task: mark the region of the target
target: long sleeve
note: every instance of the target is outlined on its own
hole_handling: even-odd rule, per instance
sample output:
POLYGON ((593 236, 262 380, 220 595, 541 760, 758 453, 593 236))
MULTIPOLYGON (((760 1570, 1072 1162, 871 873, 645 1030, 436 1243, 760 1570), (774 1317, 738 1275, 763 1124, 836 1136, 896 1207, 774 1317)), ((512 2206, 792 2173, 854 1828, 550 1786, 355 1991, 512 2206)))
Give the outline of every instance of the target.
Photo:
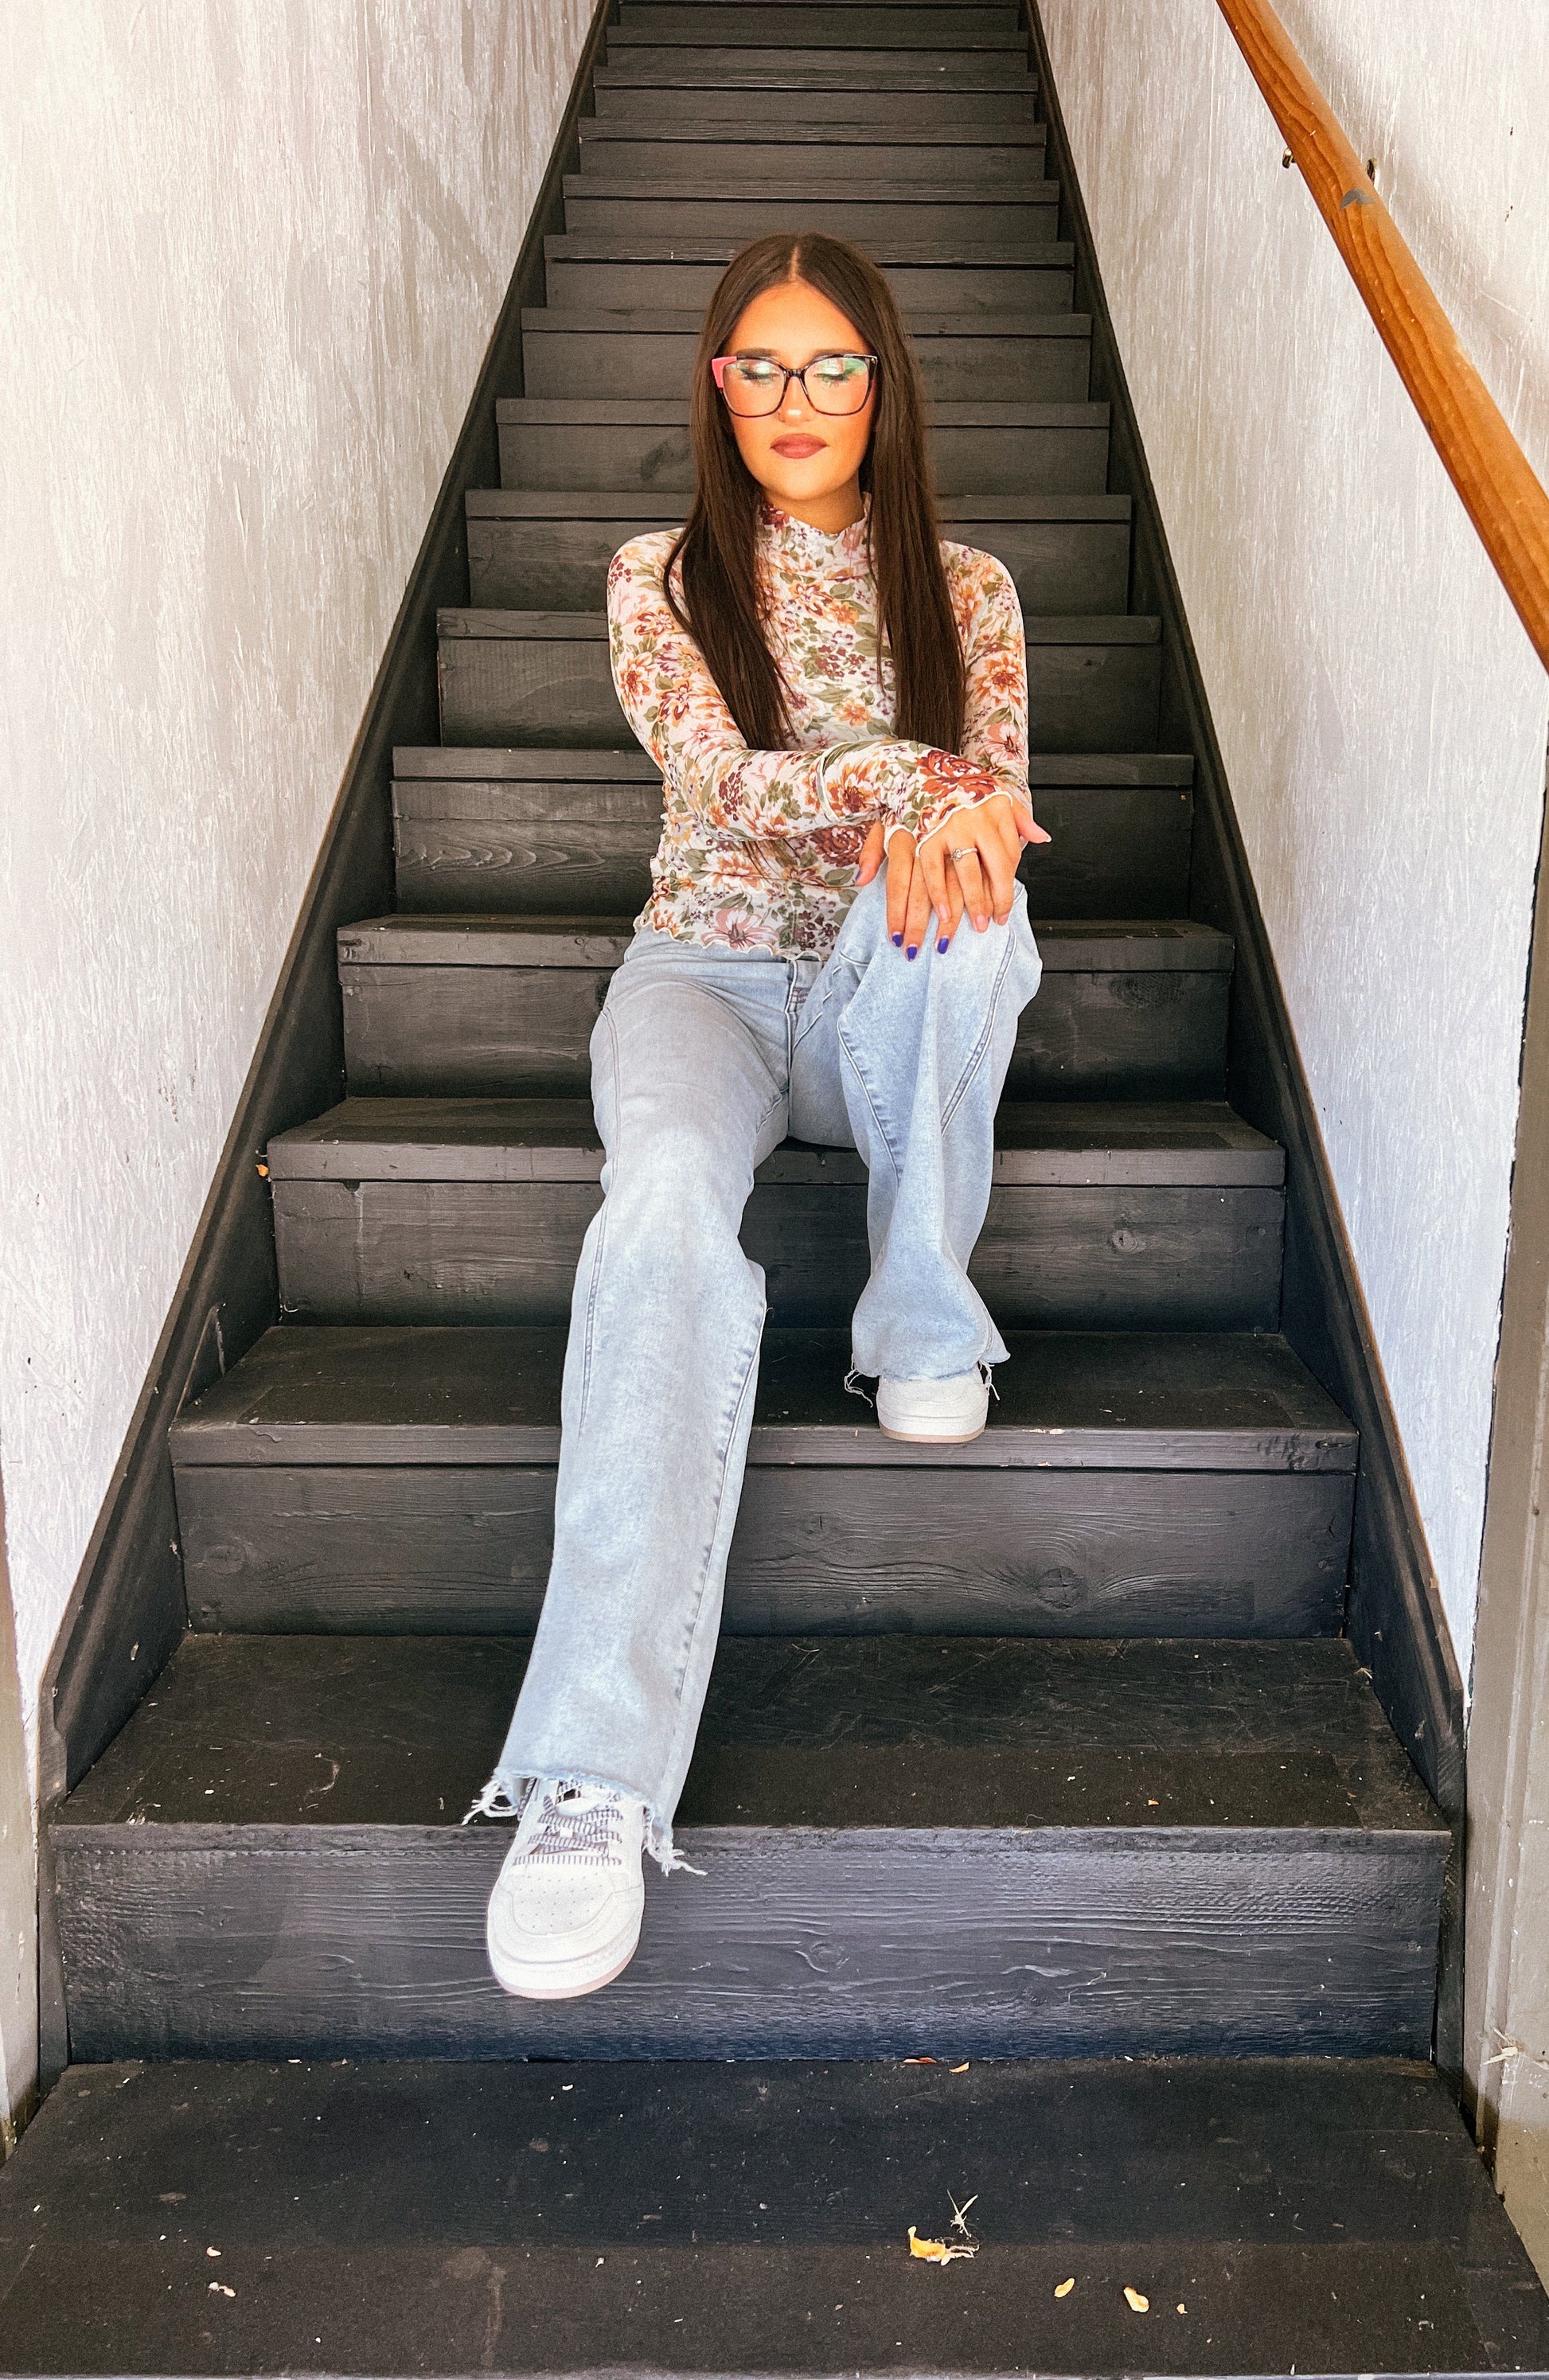
POLYGON ((1026 802, 1028 761, 1028 702, 1023 621, 1016 588, 1009 571, 992 556, 962 545, 945 544, 944 554, 965 658, 966 700, 962 761, 975 772, 976 783, 938 763, 950 757, 931 753, 896 812, 896 820, 924 841, 957 811, 1001 793, 1026 802), (995 782, 986 791, 977 771, 986 772, 995 782))
POLYGON ((658 532, 623 546, 610 566, 607 600, 612 675, 621 704, 635 734, 661 770, 669 795, 705 832, 761 840, 809 836, 826 829, 864 826, 934 801, 944 818, 954 806, 951 784, 967 780, 976 799, 986 796, 979 767, 927 746, 871 732, 862 711, 856 736, 809 749, 757 751, 747 747, 695 641, 676 621, 664 597, 661 573, 671 537, 658 532))

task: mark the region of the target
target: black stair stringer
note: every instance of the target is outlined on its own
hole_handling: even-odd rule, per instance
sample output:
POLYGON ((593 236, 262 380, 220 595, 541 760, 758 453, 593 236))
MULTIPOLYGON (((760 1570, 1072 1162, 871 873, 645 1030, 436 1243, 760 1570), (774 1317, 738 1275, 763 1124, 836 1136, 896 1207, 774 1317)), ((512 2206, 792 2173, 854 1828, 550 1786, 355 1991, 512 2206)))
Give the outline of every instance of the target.
POLYGON ((1444 1899, 1435 2046, 1437 2062, 1456 2084, 1461 2074, 1461 1844, 1464 1812, 1463 1687, 1371 1320, 1253 876, 1126 379, 1035 1, 1023 0, 1047 127, 1047 172, 1061 188, 1060 237, 1075 242, 1074 307, 1093 319, 1091 400, 1110 407, 1109 492, 1133 498, 1131 611, 1158 616, 1162 632, 1161 748, 1194 754, 1195 816, 1189 914, 1232 935, 1237 953, 1230 1014, 1228 1095, 1239 1113, 1286 1148, 1288 1196, 1281 1325, 1284 1335, 1359 1428, 1361 1439, 1347 1626, 1386 1714, 1454 1828, 1454 1846, 1444 1899))
POLYGON ((393 747, 436 740, 435 617, 438 608, 466 601, 466 489, 498 481, 496 399, 522 391, 522 308, 544 304, 544 237, 563 229, 563 181, 580 160, 579 125, 616 0, 598 0, 550 158, 497 321, 385 648, 191 1245, 45 1672, 41 1700, 40 1921, 41 2084, 45 2091, 68 2056, 49 1847, 49 1815, 148 1692, 187 1625, 187 1606, 167 1422, 228 1368, 279 1316, 269 1189, 258 1161, 269 1139, 339 1098, 345 1072, 334 946, 339 926, 393 904, 391 779, 393 747))

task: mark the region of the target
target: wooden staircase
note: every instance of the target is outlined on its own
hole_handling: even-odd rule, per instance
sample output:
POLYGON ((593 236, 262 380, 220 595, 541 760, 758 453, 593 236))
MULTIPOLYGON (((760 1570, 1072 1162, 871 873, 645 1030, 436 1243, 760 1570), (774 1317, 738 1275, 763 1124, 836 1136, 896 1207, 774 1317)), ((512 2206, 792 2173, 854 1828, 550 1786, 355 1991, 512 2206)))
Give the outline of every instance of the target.
POLYGON ((398 907, 339 933, 346 1096, 268 1146, 282 1318, 171 1427, 189 1628, 139 1706, 56 1813, 51 1834, 73 2060, 0 2182, 0 2371, 1483 2371, 1549 2367, 1549 2310, 1430 2061, 1447 1829, 1344 1633, 1358 1432, 1281 1333, 1285 1152, 1227 1102, 1233 940, 1191 910, 1193 755, 1163 748, 1162 624, 1131 609, 1133 497, 1108 492, 1109 407, 1087 401, 1092 318, 1071 311, 1075 254, 1018 9, 962 0, 622 0, 596 75, 541 305, 522 314, 523 394, 498 404, 501 488, 467 491, 468 606, 439 613, 440 745, 397 749, 392 791, 398 907), (998 1126, 995 1193, 972 1270, 1012 1347, 986 1437, 951 1452, 898 1445, 842 1390, 848 1315, 866 1274, 863 1172, 853 1154, 787 1144, 759 1172, 743 1237, 768 1273, 771 1315, 717 1669, 677 1837, 703 1877, 650 1876, 641 1953, 600 1996, 546 2007, 506 1999, 484 1963, 482 1913, 508 1830, 459 1823, 498 1750, 545 1583, 569 1290, 601 1161, 587 1096, 587 1038, 646 889, 660 791, 611 694, 601 601, 607 559, 628 536, 680 518, 691 480, 684 383, 703 301, 743 238, 793 223, 867 244, 905 305, 935 407, 935 458, 950 529, 1011 567, 1026 611, 1036 810, 1056 839, 1024 864, 1046 977, 1023 1021, 998 1126), (948 2227, 966 2193, 979 2258, 937 2273, 909 2258, 905 2229, 948 2227))

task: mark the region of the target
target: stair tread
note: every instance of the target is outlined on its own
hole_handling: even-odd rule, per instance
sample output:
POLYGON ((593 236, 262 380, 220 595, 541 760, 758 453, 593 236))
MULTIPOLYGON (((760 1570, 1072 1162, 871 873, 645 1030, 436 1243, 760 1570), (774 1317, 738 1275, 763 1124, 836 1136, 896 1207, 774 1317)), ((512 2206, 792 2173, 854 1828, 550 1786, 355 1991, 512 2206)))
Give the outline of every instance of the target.
POLYGON ((910 58, 883 51, 824 53, 785 48, 707 53, 689 48, 626 51, 599 66, 593 78, 597 89, 635 91, 654 86, 757 90, 856 89, 867 94, 884 91, 1035 95, 1038 79, 1012 54, 928 54, 910 58))
POLYGON ((0 2174, 1 2371, 218 2374, 315 2370, 590 2374, 617 2364, 669 2374, 1045 2372, 1241 2374, 1543 2370, 1549 2363, 1549 2303, 1444 2082, 1432 2066, 1395 2058, 1001 2059, 956 2072, 945 2020, 933 2065, 852 2062, 203 2061, 69 2067, 0 2174), (908 2226, 939 2238, 970 2192, 971 2289, 910 2259, 908 2226), (1124 2287, 1149 2296, 1150 2314, 1131 2313, 1124 2287), (234 2299, 210 2294, 215 2269, 234 2299))
MULTIPOLYGON (((437 636, 446 638, 608 642, 609 631, 606 612, 524 612, 507 609, 447 606, 437 609, 437 636)), ((1027 613, 1023 621, 1024 641, 1033 645, 1101 644, 1128 647, 1149 646, 1160 641, 1159 616, 1132 613, 1074 615, 1027 613)))
MULTIPOLYGON (((846 1331, 770 1329, 764 1337, 749 1463, 926 1467, 1353 1472, 1359 1445, 1355 1428, 1281 1337, 1246 1332, 1010 1332, 986 1433, 962 1449, 924 1450, 882 1436, 869 1410, 843 1390, 851 1354, 846 1331)), ((560 1381, 565 1334, 561 1327, 275 1326, 171 1425, 172 1453, 177 1465, 553 1463, 558 1454, 560 1381)))
MULTIPOLYGON (((705 320, 703 308, 622 307, 524 307, 521 316, 523 331, 542 334, 611 334, 621 335, 671 334, 696 338, 705 320)), ((912 310, 907 318, 914 337, 1004 337, 1087 340, 1092 334, 1092 316, 1076 313, 977 310, 957 312, 912 310)))
POLYGON ((772 123, 768 110, 748 109, 734 128, 717 120, 672 119, 655 122, 605 115, 586 119, 581 128, 582 152, 595 146, 599 154, 606 154, 605 143, 619 141, 682 144, 691 147, 725 142, 741 137, 759 145, 783 146, 937 147, 1046 151, 1048 127, 1042 124, 986 121, 971 125, 900 125, 843 119, 805 121, 783 113, 772 123))
MULTIPOLYGON (((582 395, 571 398, 501 398, 496 403, 497 423, 514 426, 687 427, 687 399, 621 399, 582 395)), ((931 405, 930 419, 938 428, 1056 428, 1107 429, 1111 409, 1106 402, 1021 403, 995 400, 944 400, 931 405)))
MULTIPOLYGON (((545 236, 545 259, 551 261, 726 263, 742 242, 696 232, 684 240, 650 231, 586 229, 545 236)), ((880 265, 1008 265, 1028 268, 1062 268, 1073 265, 1075 247, 1068 241, 996 243, 976 238, 966 248, 959 239, 925 239, 910 235, 906 226, 899 233, 866 240, 866 252, 880 265)))
MULTIPOLYGON (((684 501, 638 490, 556 492, 518 489, 475 489, 466 492, 465 507, 468 519, 552 520, 616 518, 657 525, 681 525, 688 508, 684 501)), ((1030 492, 1014 497, 962 495, 938 497, 937 512, 945 526, 960 523, 1125 523, 1131 518, 1132 498, 1102 492, 1030 492)))
MULTIPOLYGON (((339 929, 340 965, 596 967, 617 965, 633 936, 633 920, 598 917, 398 913, 339 929)), ((1232 938, 1197 920, 1044 921, 1033 919, 1045 972, 1228 972, 1233 963, 1232 938)))
POLYGON ((792 174, 743 174, 703 167, 696 175, 687 162, 659 173, 623 168, 566 174, 563 182, 564 199, 602 200, 662 200, 750 201, 859 200, 870 205, 986 208, 1055 209, 1059 202, 1060 186, 1051 178, 1003 186, 993 182, 932 183, 925 189, 919 182, 874 178, 858 185, 854 176, 802 171, 797 184, 792 174))
MULTIPOLYGON (((397 782, 491 780, 521 783, 581 781, 660 783, 660 770, 642 747, 394 747, 393 773, 397 782)), ((1190 787, 1195 768, 1192 754, 1142 752, 1115 754, 1032 754, 1028 764, 1029 783, 1034 787, 1126 786, 1190 787)))
MULTIPOLYGON (((1390 1730, 1346 1639, 1185 1640, 885 1635, 722 1638, 678 1820, 686 1845, 696 1830, 835 1828, 1351 1831, 1447 1838, 1447 1828, 1390 1730)), ((507 1636, 190 1635, 184 1636, 149 1694, 55 1815, 54 1835, 82 1828, 131 1829, 139 1843, 153 1827, 457 1828, 499 1754, 530 1640, 507 1636)))
MULTIPOLYGON (((587 1181, 597 1179, 602 1156, 590 1100, 583 1099, 464 1098, 354 1098, 270 1140, 267 1156, 272 1179, 505 1182, 587 1181)), ((1284 1151, 1220 1101, 1105 1103, 1003 1102, 997 1118, 996 1181, 1026 1184, 1277 1184, 1283 1179, 1284 1151)), ((865 1181, 866 1169, 856 1152, 788 1141, 760 1166, 757 1180, 809 1183, 865 1181)))

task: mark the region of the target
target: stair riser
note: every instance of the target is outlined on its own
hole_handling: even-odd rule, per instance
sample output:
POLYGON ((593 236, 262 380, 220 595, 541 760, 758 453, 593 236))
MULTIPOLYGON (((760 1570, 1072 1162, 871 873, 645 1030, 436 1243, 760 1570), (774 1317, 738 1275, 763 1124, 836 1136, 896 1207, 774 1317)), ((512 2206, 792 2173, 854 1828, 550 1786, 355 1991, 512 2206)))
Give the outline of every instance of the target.
MULTIPOLYGON (((282 1313, 300 1321, 386 1324, 553 1324, 567 1321, 583 1232, 602 1201, 596 1184, 287 1180, 272 1184, 282 1313)), ((1013 1187, 997 1188, 969 1271, 1002 1328, 1248 1330, 1277 1326, 1284 1194, 1267 1189, 1013 1187)), ((741 1227, 745 1252, 764 1268, 771 1321, 793 1327, 843 1324, 870 1275, 864 1186, 756 1185, 741 1227)))
POLYGON ((791 46, 711 49, 665 46, 618 48, 599 69, 599 83, 630 93, 662 88, 683 92, 786 92, 798 95, 788 103, 793 114, 806 93, 817 91, 853 91, 868 98, 889 92, 1035 96, 1038 84, 1023 58, 1010 52, 917 51, 905 54, 891 50, 805 51, 791 46))
MULTIPOLYGON (((589 1035, 605 995, 611 969, 561 967, 379 966, 362 963, 341 968, 348 1087, 354 1095, 589 1095, 589 1035)), ((1210 1099, 1223 1097, 1229 978, 1221 972, 1136 974, 1046 972, 1038 995, 1023 1013, 1007 1088, 1009 1098, 1210 1099)))
POLYGON ((805 194, 800 186, 765 197, 700 194, 689 189, 655 195, 612 197, 588 193, 572 176, 563 201, 567 232, 654 239, 747 241, 771 232, 814 230, 863 245, 906 241, 1041 245, 1059 237, 1057 202, 947 200, 934 195, 906 201, 805 194))
MULTIPOLYGON (((729 137, 764 136, 784 117, 796 117, 805 124, 832 123, 852 137, 855 131, 954 129, 980 133, 989 141, 1011 129, 1040 131, 1031 78, 1019 90, 988 94, 970 91, 813 91, 798 103, 753 92, 720 93, 701 89, 634 91, 601 84, 595 93, 598 122, 640 128, 647 134, 662 124, 681 124, 699 134, 724 127, 729 137)), ((586 123, 582 126, 583 155, 587 153, 586 123)), ((589 153, 606 154, 601 145, 589 153)))
MULTIPOLYGON (((621 545, 656 527, 680 526, 685 506, 664 506, 660 523, 633 519, 559 519, 470 517, 467 524, 470 596, 473 607, 536 612, 599 612, 605 606, 607 566, 621 545)), ((980 522, 951 519, 943 525, 950 539, 993 553, 1012 571, 1024 613, 1091 617, 1123 613, 1128 599, 1130 528, 1126 521, 980 522)))
POLYGON ((869 184, 917 181, 933 194, 956 195, 962 191, 1014 195, 1047 180, 1043 143, 996 143, 993 131, 982 141, 891 143, 879 139, 848 140, 837 127, 832 136, 817 141, 782 143, 767 138, 721 141, 702 138, 582 138, 581 164, 583 175, 611 179, 638 175, 646 183, 671 186, 679 176, 695 187, 736 188, 741 179, 786 183, 793 191, 802 188, 809 175, 820 176, 826 187, 840 179, 853 180, 861 195, 869 184))
MULTIPOLYGON (((1063 266, 938 267, 893 265, 883 270, 904 313, 959 312, 1064 313, 1071 310, 1074 273, 1063 266)), ((720 263, 645 261, 616 263, 551 259, 546 269, 546 299, 551 307, 655 307, 702 308, 709 299, 725 268, 720 263)))
POLYGON ((856 0, 841 0, 837 7, 817 0, 768 0, 762 6, 742 0, 716 6, 692 0, 686 5, 671 5, 671 0, 624 0, 609 39, 615 47, 670 41, 752 42, 773 40, 820 49, 875 39, 899 52, 941 41, 961 48, 1024 46, 1016 8, 1005 0, 999 5, 923 6, 911 0, 858 5, 856 0))
MULTIPOLYGON (((527 332, 524 334, 524 389, 529 398, 584 396, 623 401, 687 398, 696 342, 694 333, 527 332)), ((926 392, 941 402, 1084 403, 1088 397, 1090 340, 1065 335, 1019 336, 1010 334, 986 337, 921 336, 914 343, 926 392)))
POLYGON ((708 12, 698 7, 671 11, 655 9, 632 20, 626 17, 609 30, 608 62, 613 65, 634 54, 680 47, 690 55, 743 52, 781 43, 796 53, 821 55, 877 49, 884 57, 904 61, 926 52, 935 55, 987 55, 1025 66, 1026 39, 1011 11, 928 11, 914 8, 867 10, 845 6, 836 10, 793 13, 778 7, 708 12))
MULTIPOLYGON (((696 476, 686 425, 587 423, 500 425, 501 481, 504 488, 552 492, 643 490, 658 496, 689 496, 696 476)), ((936 482, 945 495, 1022 496, 1030 493, 1095 493, 1107 487, 1108 428, 1102 423, 993 429, 937 427, 930 435, 936 482)))
POLYGON ((490 1976, 483 1942, 484 1904, 510 1840, 508 1828, 245 1829, 145 1825, 126 1830, 56 1828, 56 1871, 72 2052, 77 2058, 198 2057, 902 2057, 927 2048, 954 2056, 1427 2055, 1445 1837, 1407 1837, 1375 1848, 1350 1832, 1310 1829, 1294 1840, 1265 1830, 809 1831, 683 1828, 678 1840, 703 1877, 648 1878, 642 1949, 607 1992, 552 2005, 508 1999, 490 1976))
MULTIPOLYGON (((439 642, 438 669, 442 741, 451 745, 613 748, 629 743, 633 735, 614 693, 606 643, 597 638, 445 637, 439 642)), ((1045 645, 1031 641, 1027 653, 1028 699, 1045 753, 1124 752, 1154 749, 1157 736, 1160 671, 1160 644, 1045 645)))
MULTIPOLYGON (((660 834, 660 792, 641 786, 636 820, 598 820, 592 801, 603 789, 594 785, 535 787, 400 783, 394 788, 397 900, 401 908, 420 912, 634 916, 643 905, 649 890, 649 862, 660 834)), ((1036 814, 1054 840, 1024 856, 1022 871, 1032 906, 1041 918, 1177 917, 1187 909, 1192 795, 1180 788, 1040 788, 1034 796, 1036 814)))
MULTIPOLYGON (((746 1473, 728 1570, 723 1634, 919 1633, 1221 1638, 1337 1634, 1341 1626, 1354 1480, 1347 1475, 1004 1472, 992 1485, 963 1470, 753 1466, 746 1473)), ((175 1474, 179 1527, 191 1625, 203 1630, 362 1633, 528 1633, 536 1626, 550 1562, 554 1471, 549 1466, 188 1467, 175 1474)))

